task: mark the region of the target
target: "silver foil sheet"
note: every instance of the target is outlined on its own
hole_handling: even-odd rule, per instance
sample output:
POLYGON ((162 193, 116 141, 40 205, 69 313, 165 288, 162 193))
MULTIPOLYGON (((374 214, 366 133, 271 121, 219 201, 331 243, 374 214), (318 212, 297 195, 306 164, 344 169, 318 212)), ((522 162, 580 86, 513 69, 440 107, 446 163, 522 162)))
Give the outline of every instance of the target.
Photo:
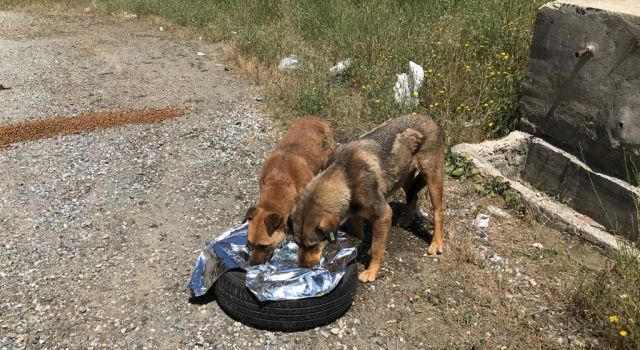
POLYGON ((248 262, 249 254, 249 249, 246 244, 248 224, 245 223, 239 227, 226 232, 210 243, 201 252, 196 263, 189 283, 189 287, 193 296, 198 297, 204 295, 221 274, 231 269, 242 269, 246 271, 246 287, 261 301, 272 301, 298 299, 321 296, 330 292, 338 283, 346 271, 347 264, 357 256, 356 248, 348 238, 344 232, 339 231, 334 242, 328 244, 323 253, 323 257, 318 265, 312 268, 300 268, 297 263, 298 247, 289 235, 285 240, 274 252, 270 260, 262 265, 250 266, 248 262))

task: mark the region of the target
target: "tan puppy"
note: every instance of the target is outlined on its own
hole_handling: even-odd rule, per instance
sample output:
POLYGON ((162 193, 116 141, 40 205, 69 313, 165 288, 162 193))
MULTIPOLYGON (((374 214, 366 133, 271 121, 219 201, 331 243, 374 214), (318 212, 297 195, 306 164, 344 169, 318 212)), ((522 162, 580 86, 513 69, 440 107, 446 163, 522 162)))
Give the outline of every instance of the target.
POLYGON ((335 147, 335 143, 332 132, 326 121, 318 118, 309 117, 294 120, 278 145, 265 161, 262 168, 260 180, 260 198, 257 206, 248 209, 246 217, 249 222, 247 243, 251 249, 250 261, 252 265, 265 263, 276 248, 286 236, 285 223, 299 193, 317 173, 323 169, 335 147))
POLYGON ((373 237, 371 249, 371 261, 367 269, 359 274, 360 281, 367 282, 376 280, 382 262, 392 218, 392 209, 385 200, 402 186, 408 200, 403 222, 411 222, 417 202, 417 193, 427 184, 434 212, 434 235, 428 250, 429 255, 443 253, 443 176, 445 139, 444 130, 429 117, 406 115, 389 121, 354 141, 338 148, 334 154, 332 163, 309 183, 302 192, 292 213, 290 225, 296 242, 299 246, 299 265, 310 268, 318 263, 327 242, 332 241, 341 219, 351 216, 353 235, 362 237, 364 218, 373 223, 373 237))

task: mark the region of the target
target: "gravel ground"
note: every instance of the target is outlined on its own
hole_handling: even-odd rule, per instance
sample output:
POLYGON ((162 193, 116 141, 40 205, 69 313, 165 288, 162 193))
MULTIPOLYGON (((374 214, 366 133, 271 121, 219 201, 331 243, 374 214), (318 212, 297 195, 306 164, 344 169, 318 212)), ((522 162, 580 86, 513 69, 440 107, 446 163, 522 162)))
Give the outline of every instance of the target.
POLYGON ((415 235, 394 226, 387 259, 378 282, 361 286, 351 311, 334 324, 301 333, 277 333, 254 330, 227 318, 215 303, 190 305, 186 285, 199 249, 216 235, 238 224, 257 193, 257 176, 262 159, 273 146, 279 131, 274 122, 258 114, 260 91, 225 68, 221 45, 206 43, 180 29, 133 18, 0 12, 0 83, 13 89, 0 91, 0 126, 50 115, 68 116, 89 111, 176 107, 187 109, 187 116, 156 124, 127 126, 12 145, 0 150, 0 349, 43 348, 126 348, 139 349, 244 348, 293 349, 447 348, 476 349, 571 348, 598 347, 598 340, 567 311, 566 295, 581 274, 599 270, 607 260, 584 242, 514 216, 508 218, 492 217, 488 240, 475 239, 472 219, 489 205, 505 205, 500 200, 477 197, 467 185, 446 179, 448 249, 442 257, 427 257, 422 225, 415 235))

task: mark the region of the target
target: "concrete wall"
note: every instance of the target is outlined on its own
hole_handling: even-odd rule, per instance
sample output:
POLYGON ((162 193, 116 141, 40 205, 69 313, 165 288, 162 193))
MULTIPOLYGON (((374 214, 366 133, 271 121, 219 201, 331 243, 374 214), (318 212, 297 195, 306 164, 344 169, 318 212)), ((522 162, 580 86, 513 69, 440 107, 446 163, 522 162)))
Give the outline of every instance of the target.
POLYGON ((585 0, 570 0, 546 4, 539 11, 535 25, 530 58, 522 88, 520 129, 540 137, 572 154, 603 172, 629 181, 628 171, 633 163, 640 172, 640 0, 591 1, 585 0), (592 53, 575 56, 586 48, 590 48, 592 53))

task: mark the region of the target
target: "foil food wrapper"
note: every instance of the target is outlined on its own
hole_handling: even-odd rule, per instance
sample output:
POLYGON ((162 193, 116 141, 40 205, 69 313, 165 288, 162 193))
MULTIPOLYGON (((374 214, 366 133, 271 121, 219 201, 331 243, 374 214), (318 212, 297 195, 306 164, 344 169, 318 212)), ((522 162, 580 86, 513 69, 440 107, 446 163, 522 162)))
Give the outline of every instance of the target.
POLYGON ((339 282, 345 273, 349 262, 356 258, 357 252, 355 247, 344 232, 338 231, 335 242, 327 244, 320 262, 315 268, 300 268, 297 263, 298 247, 289 235, 274 252, 270 260, 266 264, 249 266, 249 249, 246 244, 248 225, 247 222, 237 228, 227 231, 205 247, 201 252, 196 263, 189 283, 189 287, 193 296, 198 297, 204 295, 220 276, 227 271, 233 269, 242 269, 246 271, 246 287, 261 301, 273 301, 298 299, 321 296, 330 292, 339 282))

